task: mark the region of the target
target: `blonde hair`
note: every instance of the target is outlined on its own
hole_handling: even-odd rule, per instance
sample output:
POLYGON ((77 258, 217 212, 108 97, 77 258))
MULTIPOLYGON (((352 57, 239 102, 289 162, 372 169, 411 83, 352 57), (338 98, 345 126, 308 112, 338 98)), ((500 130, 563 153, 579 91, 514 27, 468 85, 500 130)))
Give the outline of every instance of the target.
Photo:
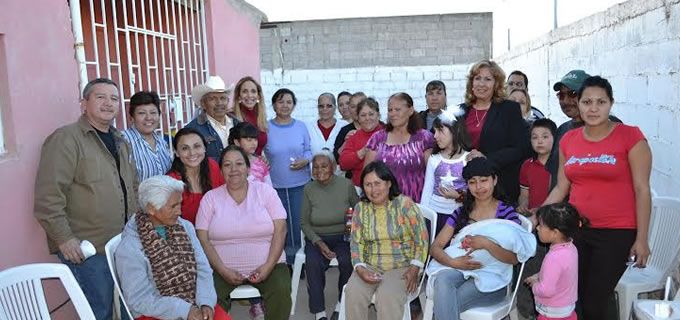
POLYGON ((490 60, 483 60, 473 65, 467 77, 467 80, 465 96, 465 103, 470 107, 475 104, 477 100, 472 91, 473 79, 480 73, 482 68, 488 68, 493 77, 495 82, 494 85, 492 98, 492 102, 497 103, 501 103, 507 96, 505 89, 505 73, 496 63, 490 60))
POLYGON ((256 125, 260 131, 265 132, 267 131, 267 124, 266 109, 261 85, 251 76, 247 76, 240 79, 237 83, 234 90, 234 98, 233 100, 235 105, 234 109, 234 113, 237 118, 242 121, 246 121, 243 116, 240 109, 240 104, 239 100, 241 88, 245 83, 249 81, 255 84, 258 94, 258 101, 256 105, 257 117, 257 121, 256 125))

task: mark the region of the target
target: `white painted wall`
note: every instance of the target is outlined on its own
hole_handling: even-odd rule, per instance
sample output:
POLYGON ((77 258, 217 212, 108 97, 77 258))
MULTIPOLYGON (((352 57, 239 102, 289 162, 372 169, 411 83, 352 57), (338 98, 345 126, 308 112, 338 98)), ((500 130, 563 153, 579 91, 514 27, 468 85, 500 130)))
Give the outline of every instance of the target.
POLYGON ((381 113, 381 119, 385 119, 387 112, 387 100, 391 94, 402 91, 412 95, 417 110, 425 110, 425 85, 432 80, 441 80, 446 84, 448 105, 456 105, 463 102, 463 98, 469 65, 448 65, 446 66, 389 67, 373 67, 338 69, 306 70, 288 70, 284 72, 280 69, 272 71, 262 70, 260 77, 267 102, 267 114, 271 118, 274 114, 271 104, 271 97, 276 90, 284 87, 292 90, 296 95, 298 102, 293 114, 295 118, 306 121, 314 121, 317 117, 317 97, 324 92, 330 92, 336 95, 342 91, 353 93, 357 91, 363 91, 369 96, 376 98, 380 105, 381 113))
POLYGON ((540 107, 545 113, 559 124, 565 120, 551 86, 572 69, 582 69, 593 75, 601 75, 610 80, 613 86, 615 102, 613 112, 628 124, 639 126, 645 134, 653 150, 652 187, 661 195, 680 197, 680 139, 679 130, 680 118, 680 1, 642 0, 632 0, 556 30, 534 41, 516 48, 496 59, 507 72, 518 68, 528 74, 532 103, 540 107))

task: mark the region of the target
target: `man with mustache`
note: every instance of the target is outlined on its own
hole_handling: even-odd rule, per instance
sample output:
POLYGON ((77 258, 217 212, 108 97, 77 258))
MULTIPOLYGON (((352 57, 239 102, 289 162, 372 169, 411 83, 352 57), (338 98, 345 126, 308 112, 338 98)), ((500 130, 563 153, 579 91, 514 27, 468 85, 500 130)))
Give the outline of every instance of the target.
POLYGON ((47 138, 42 146, 41 155, 35 186, 34 215, 46 232, 49 250, 69 267, 82 289, 97 319, 112 319, 113 306, 113 280, 109 271, 104 249, 106 243, 121 231, 129 216, 137 210, 137 177, 136 168, 130 147, 112 125, 120 109, 121 98, 118 87, 112 80, 100 78, 90 81, 84 88, 81 103, 82 115, 78 121, 58 129, 47 138), (82 250, 93 245, 97 253, 82 250))
POLYGON ((231 115, 232 111, 229 107, 229 96, 232 90, 226 87, 224 82, 220 76, 212 76, 203 84, 198 85, 192 89, 192 98, 194 102, 201 107, 199 114, 189 123, 185 126, 196 130, 206 139, 206 154, 218 162, 222 149, 228 145, 228 138, 230 129, 240 121, 231 115))

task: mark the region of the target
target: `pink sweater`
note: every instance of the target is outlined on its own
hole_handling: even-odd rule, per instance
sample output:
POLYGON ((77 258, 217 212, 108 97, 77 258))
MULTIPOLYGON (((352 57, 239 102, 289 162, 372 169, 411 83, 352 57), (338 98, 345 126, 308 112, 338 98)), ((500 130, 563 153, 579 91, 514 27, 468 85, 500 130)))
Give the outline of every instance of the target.
POLYGON ((543 261, 539 275, 539 281, 531 287, 535 297, 536 303, 552 307, 565 307, 574 304, 577 300, 578 276, 578 253, 576 248, 571 241, 566 243, 556 244, 551 245, 550 249, 543 261))

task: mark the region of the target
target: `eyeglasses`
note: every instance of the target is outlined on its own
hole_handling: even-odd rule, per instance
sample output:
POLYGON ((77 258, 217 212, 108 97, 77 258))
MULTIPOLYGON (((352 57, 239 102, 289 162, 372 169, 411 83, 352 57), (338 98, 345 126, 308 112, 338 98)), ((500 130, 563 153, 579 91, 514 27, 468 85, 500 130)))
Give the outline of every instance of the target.
POLYGON ((567 97, 572 98, 576 98, 577 96, 577 92, 573 90, 566 92, 561 91, 556 93, 557 98, 559 99, 563 99, 567 97))

